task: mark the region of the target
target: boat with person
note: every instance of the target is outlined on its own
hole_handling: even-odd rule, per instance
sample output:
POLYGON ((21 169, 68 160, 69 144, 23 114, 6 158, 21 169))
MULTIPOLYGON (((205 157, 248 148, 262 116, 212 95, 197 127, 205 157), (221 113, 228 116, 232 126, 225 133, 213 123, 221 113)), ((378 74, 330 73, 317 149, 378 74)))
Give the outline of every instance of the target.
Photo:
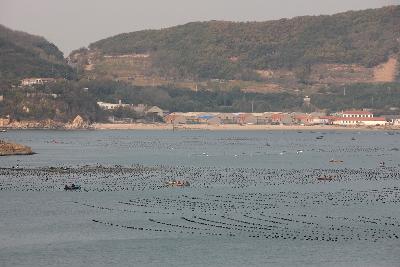
POLYGON ((69 190, 80 190, 81 188, 81 186, 79 185, 72 184, 70 185, 65 185, 64 190, 68 191, 69 190))

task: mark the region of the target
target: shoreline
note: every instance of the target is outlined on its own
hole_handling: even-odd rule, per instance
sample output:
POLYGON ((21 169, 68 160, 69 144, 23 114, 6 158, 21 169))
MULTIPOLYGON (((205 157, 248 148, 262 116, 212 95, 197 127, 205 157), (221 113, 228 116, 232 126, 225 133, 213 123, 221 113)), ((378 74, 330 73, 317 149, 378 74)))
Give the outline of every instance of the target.
POLYGON ((400 127, 366 126, 360 126, 350 127, 335 125, 254 125, 249 125, 227 124, 219 125, 197 124, 182 124, 176 125, 161 123, 157 123, 153 124, 149 123, 94 123, 81 128, 77 127, 76 128, 70 127, 43 127, 36 125, 32 125, 23 127, 10 125, 3 126, 2 129, 13 131, 14 130, 43 130, 66 131, 83 131, 126 130, 133 130, 142 131, 146 130, 163 131, 241 131, 336 131, 400 131, 400 127))
POLYGON ((316 131, 314 130, 322 131, 326 130, 329 131, 333 130, 354 131, 383 131, 400 130, 400 128, 389 127, 367 127, 363 126, 355 127, 347 127, 332 125, 314 125, 310 126, 294 125, 242 125, 232 124, 218 125, 196 124, 187 125, 187 124, 178 125, 174 126, 170 124, 145 124, 141 123, 123 124, 101 123, 96 123, 92 125, 92 130, 149 130, 190 131, 194 130, 207 131, 303 131, 316 131))

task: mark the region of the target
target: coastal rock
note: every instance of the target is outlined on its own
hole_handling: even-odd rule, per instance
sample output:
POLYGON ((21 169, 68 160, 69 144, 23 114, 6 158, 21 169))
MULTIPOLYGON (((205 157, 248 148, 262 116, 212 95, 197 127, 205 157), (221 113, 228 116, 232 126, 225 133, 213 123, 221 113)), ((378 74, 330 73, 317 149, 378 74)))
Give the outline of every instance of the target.
POLYGON ((80 115, 77 115, 74 120, 70 123, 66 125, 65 126, 66 129, 87 129, 89 126, 90 125, 86 122, 84 120, 80 115))
POLYGON ((8 125, 9 125, 10 121, 10 118, 8 117, 4 118, 0 118, 0 127, 4 127, 8 125))
POLYGON ((72 126, 75 128, 82 128, 84 126, 84 122, 83 118, 79 115, 77 115, 74 120, 73 119, 72 126))
POLYGON ((34 154, 31 148, 27 146, 19 144, 13 143, 9 143, 2 140, 0 140, 0 156, 17 155, 30 155, 34 154))
POLYGON ((62 129, 64 125, 63 124, 63 123, 48 119, 48 120, 28 121, 13 121, 7 125, 6 124, 5 128, 14 129, 62 129))

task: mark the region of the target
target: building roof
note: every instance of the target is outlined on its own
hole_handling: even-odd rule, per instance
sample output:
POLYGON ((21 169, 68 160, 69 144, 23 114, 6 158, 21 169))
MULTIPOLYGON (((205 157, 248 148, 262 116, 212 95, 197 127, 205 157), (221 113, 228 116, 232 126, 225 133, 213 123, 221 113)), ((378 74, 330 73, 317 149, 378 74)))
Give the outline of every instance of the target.
POLYGON ((386 119, 382 117, 340 117, 335 119, 337 121, 386 121, 386 119))
POLYGON ((320 119, 323 119, 334 120, 338 117, 334 116, 319 116, 320 119))
POLYGON ((200 119, 206 119, 207 120, 212 118, 216 116, 214 116, 209 114, 204 114, 206 115, 201 115, 197 117, 200 119))
POLYGON ((343 114, 348 114, 363 115, 370 115, 374 114, 368 111, 360 110, 346 110, 348 111, 343 111, 343 114))
POLYGON ((153 106, 147 110, 148 113, 152 113, 150 112, 156 113, 164 111, 160 108, 156 106, 153 106))

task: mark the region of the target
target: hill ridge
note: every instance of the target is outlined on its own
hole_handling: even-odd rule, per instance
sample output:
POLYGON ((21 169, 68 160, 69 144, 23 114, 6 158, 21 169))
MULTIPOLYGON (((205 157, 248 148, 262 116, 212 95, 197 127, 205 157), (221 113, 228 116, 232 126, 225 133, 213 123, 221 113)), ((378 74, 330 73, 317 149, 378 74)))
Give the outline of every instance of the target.
POLYGON ((300 68, 322 63, 333 64, 359 64, 366 67, 374 67, 388 60, 390 56, 399 54, 400 48, 400 5, 359 11, 350 11, 332 15, 306 16, 261 22, 244 22, 216 21, 192 22, 158 30, 145 30, 128 33, 124 33, 100 40, 89 45, 89 51, 107 55, 130 54, 140 54, 147 53, 151 55, 152 71, 160 75, 198 79, 220 78, 225 79, 255 79, 255 70, 288 68, 289 69, 300 68))
POLYGON ((0 66, 0 83, 8 83, 11 81, 15 84, 20 79, 28 77, 70 78, 74 76, 74 72, 71 67, 68 66, 63 54, 54 44, 48 41, 43 37, 37 35, 33 35, 22 31, 16 31, 0 24, 0 62, 3 62, 0 66))

